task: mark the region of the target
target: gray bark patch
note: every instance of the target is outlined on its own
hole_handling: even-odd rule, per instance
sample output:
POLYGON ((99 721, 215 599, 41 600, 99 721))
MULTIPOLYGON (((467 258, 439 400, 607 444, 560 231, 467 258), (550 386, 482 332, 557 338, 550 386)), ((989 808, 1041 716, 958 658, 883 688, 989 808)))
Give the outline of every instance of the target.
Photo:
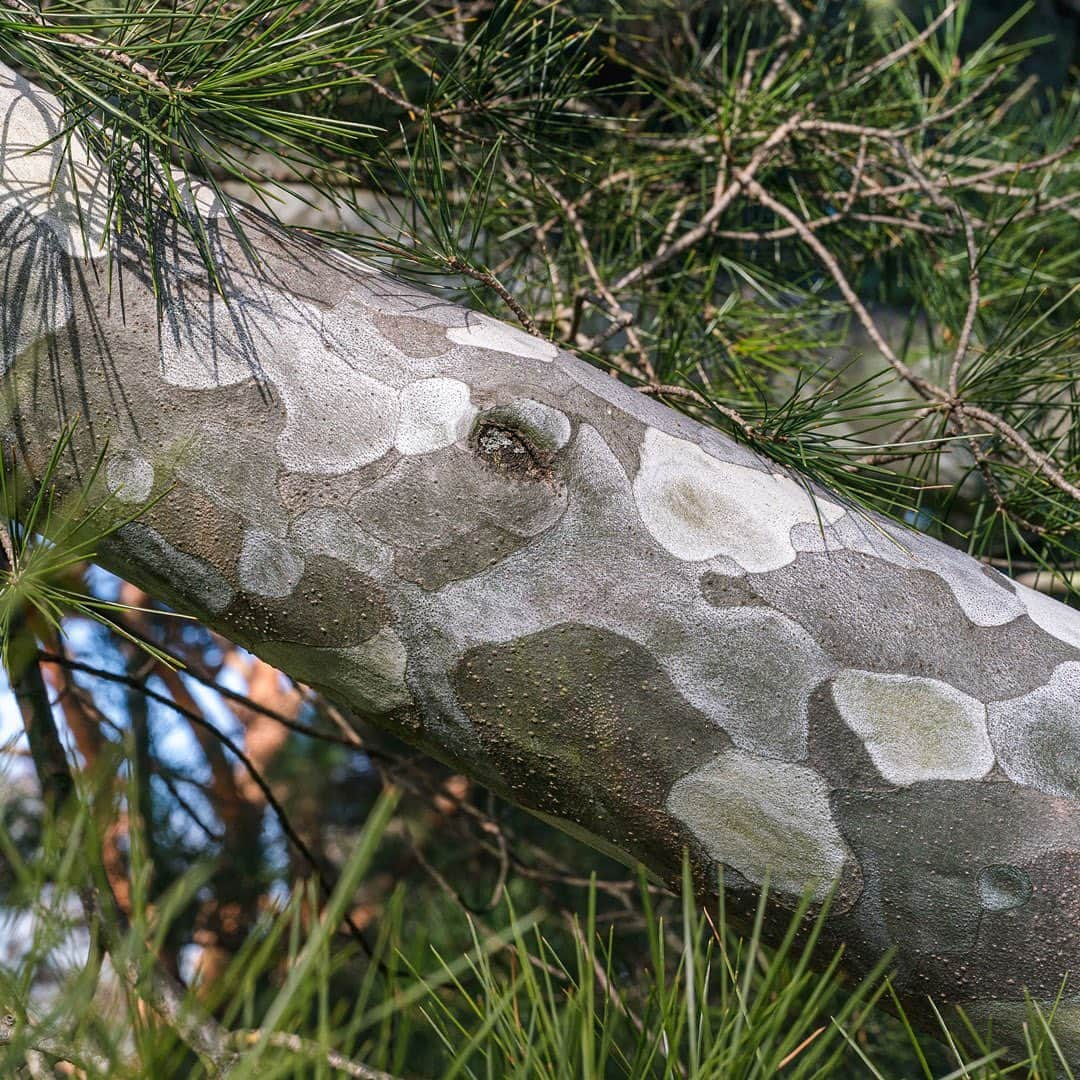
POLYGON ((989 710, 991 738, 1005 772, 1015 781, 1054 795, 1080 800, 1080 663, 1068 662, 1056 669, 1049 683, 1017 698, 993 703, 989 710))
POLYGON ((302 574, 289 594, 280 597, 239 594, 229 608, 228 617, 235 620, 240 633, 247 641, 264 642, 274 641, 330 648, 351 646, 364 641, 389 624, 391 616, 383 591, 373 579, 357 572, 339 561, 322 556, 315 556, 304 562, 302 574))
MULTIPOLYGON (((904 569, 880 558, 860 552, 837 550, 829 552, 801 552, 794 562, 773 573, 746 575, 742 603, 753 596, 798 622, 838 665, 889 674, 903 674, 940 680, 983 702, 1012 697, 1045 683, 1058 663, 1076 657, 1071 647, 1047 635, 1032 635, 1030 624, 1023 618, 998 626, 977 626, 969 620, 946 583, 928 570, 904 569), (932 627, 933 647, 927 647, 928 627, 932 627)), ((704 574, 701 580, 702 595, 718 606, 729 605, 734 585, 722 575, 704 574)))
POLYGON ((664 865, 676 869, 683 845, 694 841, 694 836, 662 808, 670 786, 701 759, 731 745, 725 733, 685 701, 649 651, 616 634, 576 624, 565 624, 500 645, 480 646, 467 652, 453 671, 452 684, 460 705, 513 794, 530 807, 567 818, 640 857, 647 854, 664 865))
POLYGON ((114 554, 119 554, 125 561, 138 567, 144 576, 166 583, 167 593, 172 597, 178 596, 195 609, 219 614, 228 608, 234 594, 233 589, 217 569, 203 559, 179 550, 153 529, 144 524, 136 522, 124 526, 109 539, 108 545, 114 554))
POLYGON ((936 781, 887 792, 835 792, 831 799, 840 830, 874 881, 851 914, 855 920, 845 935, 855 944, 883 925, 886 944, 896 946, 901 988, 935 994, 947 993, 954 999, 1016 996, 1025 985, 1036 995, 1055 993, 1064 972, 1080 970, 1080 818, 1068 803, 1008 782, 960 782, 936 781), (986 907, 987 884, 1003 887, 1001 866, 1013 874, 1026 874, 1031 884, 1031 897, 1022 904, 986 907), (1064 828, 1048 831, 1046 821, 1064 822, 1064 828))
POLYGON ((428 589, 438 589, 449 582, 480 575, 552 527, 566 510, 566 487, 539 477, 510 475, 492 467, 471 450, 452 447, 439 452, 401 459, 393 470, 351 501, 349 512, 364 528, 394 550, 397 575, 428 589))

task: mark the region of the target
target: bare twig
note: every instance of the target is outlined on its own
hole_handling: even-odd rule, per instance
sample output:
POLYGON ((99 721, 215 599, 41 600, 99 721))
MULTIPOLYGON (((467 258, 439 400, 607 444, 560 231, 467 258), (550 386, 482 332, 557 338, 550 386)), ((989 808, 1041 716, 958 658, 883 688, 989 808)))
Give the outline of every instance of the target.
POLYGON ((1070 482, 1055 465, 1052 456, 1038 450, 1018 431, 999 416, 980 407, 966 402, 957 402, 956 410, 981 422, 1001 435, 1041 474, 1054 486, 1075 500, 1080 501, 1080 488, 1070 482))
POLYGON ((655 382, 655 373, 645 348, 633 326, 633 314, 623 309, 601 275, 595 261, 587 233, 574 204, 563 196, 556 188, 541 177, 541 181, 553 199, 559 203, 577 238, 587 273, 616 319, 605 335, 583 343, 582 347, 587 350, 595 349, 600 343, 621 329, 626 329, 627 337, 639 361, 642 377, 655 382))
POLYGON ((670 244, 662 254, 657 254, 625 274, 611 287, 611 291, 617 294, 631 285, 649 277, 658 269, 680 253, 687 250, 709 235, 717 222, 739 192, 750 184, 758 171, 771 156, 787 139, 803 119, 803 113, 798 112, 776 128, 760 145, 743 168, 737 169, 731 182, 725 186, 717 185, 710 207, 695 226, 670 244))
POLYGON ((479 282, 493 290, 510 310, 521 325, 529 334, 541 338, 545 337, 522 306, 491 272, 477 269, 459 257, 454 257, 447 260, 447 268, 452 272, 461 274, 479 282))
POLYGON ((0 0, 0 5, 24 17, 36 26, 49 29, 49 39, 92 51, 105 59, 122 67, 163 93, 170 94, 189 89, 182 84, 170 85, 155 71, 121 50, 116 49, 95 38, 80 34, 60 30, 56 24, 51 23, 22 0, 0 0))
POLYGON ((918 35, 910 39, 884 57, 866 66, 835 88, 830 88, 830 94, 837 95, 858 87, 871 78, 895 64, 920 48, 929 40, 946 21, 954 15, 959 6, 958 0, 952 0, 918 35))
POLYGON ((789 223, 803 242, 814 252, 831 276, 854 314, 878 349, 898 374, 922 396, 929 401, 940 400, 947 396, 943 390, 922 377, 901 360, 884 337, 863 303, 854 290, 836 259, 832 254, 794 211, 772 196, 756 181, 748 183, 748 194, 789 223))
POLYGON ((321 1059, 332 1068, 358 1080, 398 1080, 393 1074, 372 1068, 349 1058, 333 1050, 322 1047, 318 1043, 288 1032, 265 1032, 260 1029, 253 1029, 234 1033, 231 1040, 239 1048, 255 1045, 260 1042, 311 1059, 321 1059))

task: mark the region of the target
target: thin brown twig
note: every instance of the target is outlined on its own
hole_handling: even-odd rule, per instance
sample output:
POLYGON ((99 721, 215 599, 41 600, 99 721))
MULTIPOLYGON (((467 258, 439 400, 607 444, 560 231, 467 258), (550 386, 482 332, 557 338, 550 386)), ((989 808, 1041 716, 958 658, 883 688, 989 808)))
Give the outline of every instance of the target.
POLYGON ((789 25, 787 31, 777 39, 774 45, 777 53, 760 83, 761 90, 766 92, 771 89, 780 73, 791 57, 792 49, 803 33, 805 22, 803 18, 788 0, 772 0, 774 6, 789 25))
MULTIPOLYGON (((1014 161, 1003 163, 966 176, 942 173, 933 175, 928 178, 932 184, 939 185, 947 184, 954 190, 970 188, 974 190, 998 194, 1010 194, 1016 196, 1037 196, 1040 192, 1024 188, 985 188, 980 185, 1003 175, 1019 175, 1034 171, 1061 161, 1080 147, 1080 137, 1076 137, 1059 150, 1025 161, 1014 161)), ((925 180, 914 179, 885 187, 872 187, 868 194, 880 196, 896 196, 921 190, 925 180)))
POLYGON ((953 0, 916 36, 910 39, 884 57, 866 66, 838 87, 830 89, 830 94, 835 96, 857 87, 880 72, 884 71, 920 48, 929 40, 946 21, 954 15, 959 6, 958 0, 953 0))
POLYGON ((169 95, 191 89, 183 84, 170 84, 160 77, 157 71, 147 66, 126 53, 92 37, 60 29, 21 0, 0 0, 0 5, 27 18, 36 26, 50 31, 49 38, 95 52, 107 60, 123 67, 158 90, 169 95))
POLYGON ((588 236, 576 207, 551 184, 541 177, 541 181, 551 196, 561 207, 577 238, 587 273, 614 316, 617 324, 605 337, 591 339, 580 346, 588 351, 596 348, 600 342, 622 329, 626 330, 628 340, 640 362, 642 377, 655 382, 655 373, 645 348, 633 326, 633 314, 623 309, 601 275, 595 262, 588 236))
POLYGON ((494 291, 514 315, 517 320, 528 333, 539 338, 545 338, 543 334, 523 307, 490 271, 480 270, 474 267, 459 257, 455 256, 447 260, 447 267, 452 272, 462 274, 481 283, 494 291))
POLYGON ((736 170, 732 181, 725 186, 717 185, 711 205, 696 225, 670 244, 662 254, 658 254, 626 273, 610 288, 616 294, 650 276, 658 269, 677 255, 689 249, 710 234, 715 224, 726 210, 740 190, 748 186, 762 166, 797 127, 803 118, 802 112, 795 114, 775 129, 759 146, 745 166, 736 170))
POLYGON ((230 701, 275 721, 303 736, 355 749, 364 749, 355 733, 336 735, 332 732, 314 728, 255 701, 247 695, 223 685, 188 655, 182 656, 148 638, 120 614, 111 614, 110 619, 143 645, 151 646, 163 655, 185 675, 230 701))
POLYGON ((1034 448, 1025 437, 1004 419, 978 406, 961 401, 955 404, 955 410, 980 421, 1000 434, 1017 450, 1054 486, 1075 500, 1080 501, 1080 488, 1070 482, 1055 465, 1051 456, 1034 448))
POLYGON ((321 1059, 332 1068, 358 1080, 399 1080, 392 1074, 357 1062, 334 1050, 323 1047, 317 1043, 290 1032, 265 1032, 261 1028, 232 1033, 232 1040, 239 1049, 263 1042, 270 1046, 313 1059, 321 1059))
POLYGON ((980 302, 981 286, 979 267, 979 257, 973 228, 969 217, 961 205, 955 204, 955 210, 961 221, 964 233, 969 267, 968 274, 969 301, 950 368, 948 386, 950 397, 957 398, 959 394, 959 374, 967 354, 974 327, 974 322, 980 302))
POLYGON ((760 203, 788 222, 807 246, 816 254, 836 284, 848 305, 875 345, 897 373, 923 397, 930 401, 941 400, 947 396, 944 391, 917 373, 901 360, 884 337, 864 304, 855 292, 835 257, 797 215, 794 211, 772 196, 756 180, 748 183, 748 193, 760 203))

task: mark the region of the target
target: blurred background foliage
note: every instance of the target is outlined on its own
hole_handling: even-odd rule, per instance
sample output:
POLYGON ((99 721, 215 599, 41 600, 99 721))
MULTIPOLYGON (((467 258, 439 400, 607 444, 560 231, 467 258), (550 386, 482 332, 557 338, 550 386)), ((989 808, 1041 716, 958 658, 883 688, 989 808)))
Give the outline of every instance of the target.
MULTIPOLYGON (((1080 101, 1075 68, 1080 16, 1073 0, 1027 4, 555 0, 170 0, 0 0, 0 56, 62 95, 71 122, 104 159, 114 221, 158 245, 154 211, 164 197, 215 273, 213 246, 193 208, 198 188, 234 207, 246 199, 287 224, 539 334, 868 507, 899 517, 1064 600, 1072 597, 1080 487, 1080 437, 1075 429, 1080 216, 1080 101)), ((0 821, 0 986, 15 1019, 5 1066, 47 1070, 67 1056, 89 1075, 184 1076, 212 1073, 226 1043, 240 1054, 234 1071, 287 1076, 773 1076, 998 1076, 993 1039, 950 1010, 936 1039, 911 1033, 881 977, 856 987, 818 954, 812 975, 792 948, 763 949, 749 926, 735 928, 365 725, 212 632, 94 567, 94 506, 74 508, 57 544, 41 542, 42 520, 17 513, 9 485, 1 607, 10 691, 0 705, 6 737, 0 821)), ((1062 1073, 1045 1017, 1031 1015, 1031 1061, 1008 1075, 1062 1073)))

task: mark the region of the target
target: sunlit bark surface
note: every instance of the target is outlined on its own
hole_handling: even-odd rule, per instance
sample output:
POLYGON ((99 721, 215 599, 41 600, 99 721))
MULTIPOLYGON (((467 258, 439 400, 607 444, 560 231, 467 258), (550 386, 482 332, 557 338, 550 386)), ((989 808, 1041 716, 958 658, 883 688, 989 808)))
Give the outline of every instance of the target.
MULTIPOLYGON (((1080 978, 1080 615, 939 543, 857 511, 773 467, 728 438, 636 393, 547 342, 251 221, 262 263, 252 267, 211 199, 192 191, 224 267, 227 298, 215 295, 179 229, 160 279, 161 325, 143 251, 125 240, 110 278, 95 169, 85 157, 54 184, 55 148, 37 148, 56 125, 52 102, 0 67, 0 185, 2 434, 37 471, 63 424, 81 416, 67 477, 73 484, 108 443, 103 478, 121 509, 161 498, 102 554, 106 565, 188 611, 363 717, 452 762, 528 807, 674 879, 685 847, 704 893, 723 869, 732 904, 748 908, 767 877, 780 903, 836 888, 828 933, 860 971, 894 947, 902 991, 916 1003, 927 993, 1004 1024, 1024 1015, 1023 990, 1049 1001, 1071 970, 1080 978)), ((1080 1056, 1080 999, 1072 981, 1058 1017, 1061 1042, 1080 1056)))

